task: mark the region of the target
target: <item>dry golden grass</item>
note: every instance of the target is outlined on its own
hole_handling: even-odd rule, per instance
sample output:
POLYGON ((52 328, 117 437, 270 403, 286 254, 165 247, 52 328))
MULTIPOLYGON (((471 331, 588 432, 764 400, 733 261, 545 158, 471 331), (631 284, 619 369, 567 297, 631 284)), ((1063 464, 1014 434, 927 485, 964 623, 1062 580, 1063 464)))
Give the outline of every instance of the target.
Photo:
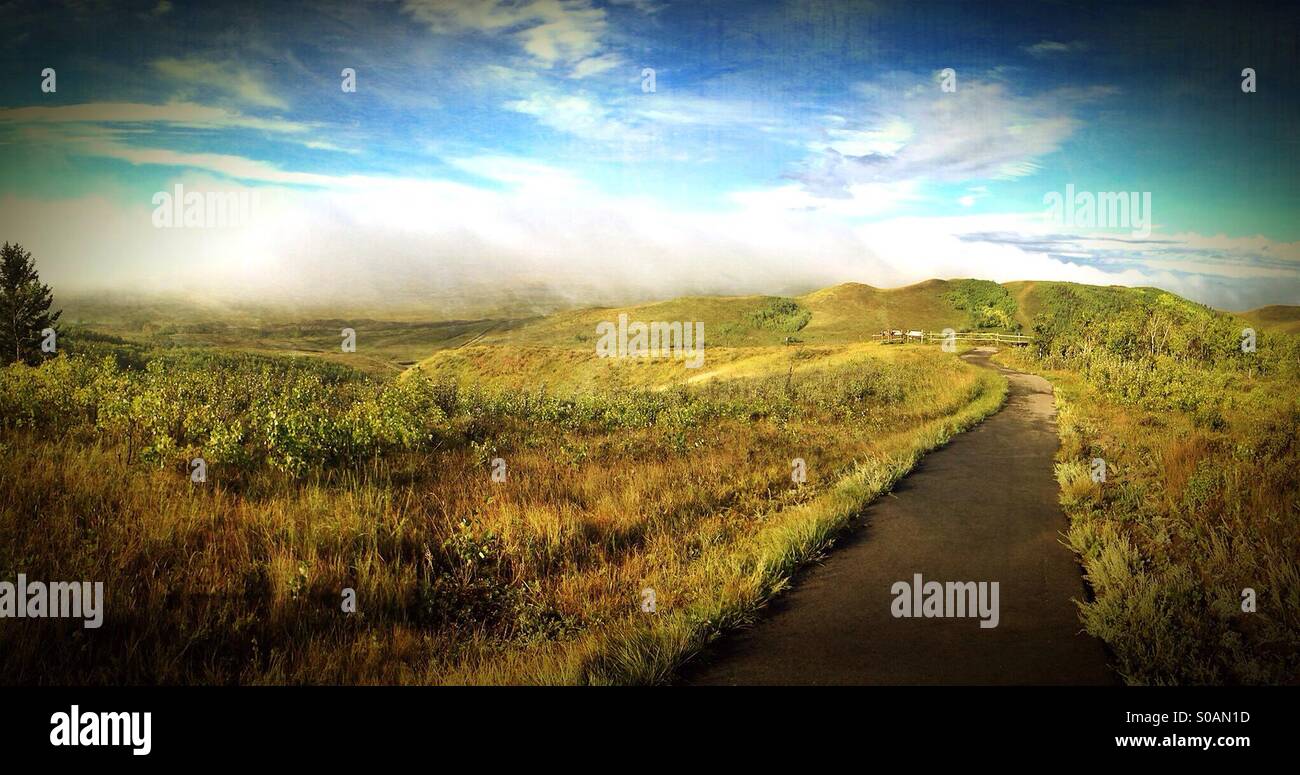
MULTIPOLYGON (((1108 397, 1074 372, 1045 371, 1056 385, 1061 440, 1057 469, 1062 504, 1071 520, 1068 539, 1083 563, 1094 598, 1080 607, 1086 629, 1109 644, 1123 676, 1133 684, 1295 683, 1300 680, 1300 450, 1300 406, 1290 376, 1236 379, 1223 395, 1221 420, 1209 426, 1195 413, 1152 409, 1108 397), (1088 465, 1095 456, 1107 461, 1106 482, 1093 483, 1088 465), (1256 611, 1243 610, 1243 591, 1255 592, 1256 611)), ((1023 369, 1036 365, 1021 355, 1003 355, 1023 369)))
POLYGON ((909 469, 921 453, 997 408, 1004 394, 1001 380, 930 348, 857 348, 849 358, 809 358, 781 376, 803 403, 799 412, 600 430, 541 421, 505 424, 434 452, 392 452, 349 466, 313 469, 300 480, 263 467, 227 480, 215 466, 206 485, 196 486, 176 467, 128 462, 121 440, 88 427, 3 430, 0 487, 6 494, 0 517, 0 575, 105 581, 108 601, 104 628, 83 631, 79 621, 33 620, 0 629, 0 676, 9 683, 651 683, 669 681, 675 668, 717 633, 749 619, 800 563, 817 554, 852 515, 909 469), (828 399, 870 360, 893 375, 906 398, 865 395, 849 414, 828 399), (790 460, 807 461, 808 482, 792 484, 790 460), (507 460, 506 482, 492 482, 490 458, 507 460), (342 589, 356 590, 357 613, 341 611, 342 589), (656 612, 640 610, 645 588, 655 589, 656 612))

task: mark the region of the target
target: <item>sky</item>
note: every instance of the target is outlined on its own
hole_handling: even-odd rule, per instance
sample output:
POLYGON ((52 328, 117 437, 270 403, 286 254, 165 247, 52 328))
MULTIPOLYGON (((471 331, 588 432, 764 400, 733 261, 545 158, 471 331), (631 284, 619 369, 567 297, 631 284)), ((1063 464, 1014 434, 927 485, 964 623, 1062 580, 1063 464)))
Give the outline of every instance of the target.
POLYGON ((1300 104, 1296 96, 1300 12, 1294 4, 827 2, 612 0, 401 0, 337 3, 28 2, 0 0, 0 239, 29 248, 55 293, 133 292, 330 306, 424 305, 435 311, 478 300, 521 297, 607 302, 709 293, 795 293, 850 280, 889 288, 940 276, 1157 286, 1226 310, 1300 303, 1300 104), (244 223, 159 226, 160 196, 180 186, 193 197, 242 193, 256 203, 244 223), (1129 211, 1080 211, 1085 199, 1122 192, 1129 211))

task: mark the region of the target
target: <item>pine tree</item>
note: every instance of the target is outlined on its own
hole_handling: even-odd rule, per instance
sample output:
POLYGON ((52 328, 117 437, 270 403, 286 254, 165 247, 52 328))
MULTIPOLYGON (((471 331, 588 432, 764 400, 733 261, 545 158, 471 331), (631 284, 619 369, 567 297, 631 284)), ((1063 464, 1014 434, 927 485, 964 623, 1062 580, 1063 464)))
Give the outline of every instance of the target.
POLYGON ((41 343, 45 337, 44 329, 54 329, 57 337, 57 323, 62 311, 51 312, 52 296, 50 287, 41 283, 30 252, 24 251, 20 245, 5 243, 0 252, 0 358, 11 363, 22 362, 36 365, 42 358, 41 343))

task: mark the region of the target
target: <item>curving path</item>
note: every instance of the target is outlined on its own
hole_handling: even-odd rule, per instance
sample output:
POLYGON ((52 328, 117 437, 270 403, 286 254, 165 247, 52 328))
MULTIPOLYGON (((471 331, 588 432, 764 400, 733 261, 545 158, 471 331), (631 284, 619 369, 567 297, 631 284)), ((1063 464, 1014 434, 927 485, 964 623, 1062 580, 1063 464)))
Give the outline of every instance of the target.
POLYGON ((756 627, 729 636, 699 662, 683 670, 683 682, 697 684, 1116 684, 1100 642, 1082 633, 1074 600, 1086 594, 1079 568, 1060 536, 1067 523, 1059 507, 1052 463, 1058 443, 1051 386, 1045 379, 1003 368, 988 361, 992 350, 983 349, 964 356, 970 362, 1002 372, 1011 383, 1007 403, 999 412, 925 457, 915 470, 865 510, 862 524, 840 539, 825 561, 800 576, 792 589, 774 601, 756 627), (929 582, 999 581, 999 621, 997 627, 982 629, 977 618, 894 618, 892 584, 912 580, 918 572, 929 582))

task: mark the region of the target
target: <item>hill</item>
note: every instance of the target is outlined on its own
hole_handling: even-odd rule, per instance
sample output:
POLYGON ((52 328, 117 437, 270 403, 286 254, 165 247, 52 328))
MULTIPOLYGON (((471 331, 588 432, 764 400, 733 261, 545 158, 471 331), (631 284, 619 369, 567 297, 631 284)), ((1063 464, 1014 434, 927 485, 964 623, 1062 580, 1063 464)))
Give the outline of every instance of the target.
POLYGON ((1300 333, 1300 306, 1288 305, 1269 305, 1237 314, 1259 329, 1291 334, 1300 333))
MULTIPOLYGON (((1104 344, 1132 357, 1159 347, 1197 357, 1233 351, 1249 318, 1236 317, 1159 289, 1085 285, 1050 281, 1022 281, 999 284, 983 280, 932 280, 888 290, 858 283, 841 284, 794 297, 758 296, 697 296, 629 306, 579 309, 524 320, 499 322, 476 339, 437 351, 419 363, 418 370, 491 385, 518 387, 543 385, 574 390, 613 381, 630 386, 657 387, 718 377, 750 376, 789 368, 791 347, 799 348, 802 366, 834 355, 847 346, 856 351, 884 329, 1022 332, 1034 336, 1044 354, 1054 347, 1062 353, 1104 344), (684 369, 673 360, 592 358, 599 323, 616 321, 624 314, 629 321, 703 321, 708 359, 701 369, 684 369)), ((1260 329, 1285 332, 1300 329, 1299 307, 1280 307, 1257 310, 1260 329)))

